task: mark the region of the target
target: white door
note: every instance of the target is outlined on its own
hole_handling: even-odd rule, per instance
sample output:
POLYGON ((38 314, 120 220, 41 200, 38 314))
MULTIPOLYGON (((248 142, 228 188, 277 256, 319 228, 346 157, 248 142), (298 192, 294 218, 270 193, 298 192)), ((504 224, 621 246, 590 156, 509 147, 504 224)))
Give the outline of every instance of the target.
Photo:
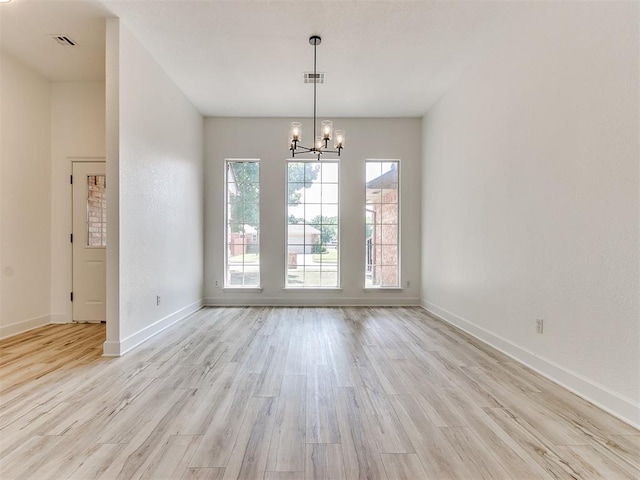
POLYGON ((72 182, 73 190, 73 229, 72 234, 73 262, 72 281, 73 285, 72 302, 72 320, 78 322, 106 321, 106 220, 107 208, 106 171, 104 162, 74 162, 72 182))

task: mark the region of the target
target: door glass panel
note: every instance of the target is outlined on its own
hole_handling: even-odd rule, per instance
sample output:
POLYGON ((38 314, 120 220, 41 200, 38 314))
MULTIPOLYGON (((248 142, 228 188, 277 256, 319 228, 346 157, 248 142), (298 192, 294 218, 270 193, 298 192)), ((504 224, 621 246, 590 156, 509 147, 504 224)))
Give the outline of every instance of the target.
POLYGON ((94 247, 106 247, 106 237, 107 233, 106 226, 106 216, 107 212, 106 199, 106 175, 88 175, 87 180, 87 245, 94 247))

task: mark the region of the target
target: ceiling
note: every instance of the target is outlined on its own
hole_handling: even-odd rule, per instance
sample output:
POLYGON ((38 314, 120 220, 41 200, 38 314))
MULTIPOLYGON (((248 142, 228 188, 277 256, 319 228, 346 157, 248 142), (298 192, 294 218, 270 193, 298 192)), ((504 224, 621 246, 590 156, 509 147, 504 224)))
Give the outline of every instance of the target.
POLYGON ((104 81, 105 17, 116 16, 129 28, 202 114, 209 116, 310 116, 312 112, 312 85, 303 84, 303 73, 313 71, 313 48, 307 41, 311 34, 321 35, 322 42, 317 51, 318 71, 326 73, 325 85, 318 85, 318 116, 347 117, 418 117, 423 115, 457 77, 474 55, 474 47, 504 12, 504 2, 389 1, 243 0, 71 0, 14 0, 0 5, 1 48, 52 81, 104 81), (49 36, 53 34, 66 35, 78 43, 78 47, 60 47, 49 36))

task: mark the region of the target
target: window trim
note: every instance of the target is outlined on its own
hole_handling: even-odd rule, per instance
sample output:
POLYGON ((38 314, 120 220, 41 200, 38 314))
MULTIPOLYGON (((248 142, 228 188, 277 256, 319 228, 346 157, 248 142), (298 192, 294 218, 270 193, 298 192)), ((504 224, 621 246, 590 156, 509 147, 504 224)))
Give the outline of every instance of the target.
MULTIPOLYGON (((255 291, 262 291, 262 278, 261 241, 258 241, 260 256, 258 260, 258 283, 255 285, 234 285, 228 284, 228 260, 229 254, 228 243, 229 239, 228 224, 229 209, 228 198, 228 175, 230 163, 256 163, 259 165, 258 172, 258 184, 261 188, 262 178, 261 158, 225 158, 223 165, 224 170, 223 175, 223 181, 224 185, 222 190, 224 211, 223 216, 223 247, 224 251, 223 260, 223 280, 221 285, 223 292, 230 292, 239 291, 247 293, 255 291)), ((262 193, 260 189, 258 200, 260 226, 262 219, 261 211, 262 203, 261 201, 262 193)), ((261 232, 261 227, 259 226, 257 231, 261 232)))
POLYGON ((364 225, 366 231, 366 213, 368 205, 374 205, 366 203, 366 166, 368 162, 375 162, 379 163, 390 162, 394 162, 398 164, 397 183, 397 204, 398 208, 397 219, 397 241, 396 245, 397 249, 397 284, 392 286, 366 285, 366 274, 367 268, 366 249, 366 232, 365 234, 365 243, 364 247, 365 251, 363 272, 365 276, 363 290, 366 291, 379 291, 383 290, 390 291, 400 291, 405 289, 402 277, 402 224, 402 195, 403 189, 401 188, 402 180, 402 176, 401 159, 393 159, 387 158, 383 159, 377 158, 367 158, 364 162, 364 166, 365 176, 364 180, 365 188, 365 197, 364 210, 365 214, 364 225))
POLYGON ((309 292, 314 290, 326 292, 329 291, 342 291, 341 276, 341 204, 340 200, 341 196, 340 192, 341 188, 341 163, 339 158, 335 159, 327 159, 317 160, 317 158, 287 158, 285 172, 284 227, 284 283, 283 290, 291 292, 299 291, 309 292), (289 174, 288 165, 291 163, 319 163, 334 164, 338 165, 337 194, 338 226, 337 233, 338 240, 337 249, 337 263, 336 272, 337 278, 336 285, 328 286, 312 285, 308 286, 288 285, 288 275, 289 225, 288 221, 289 215, 288 189, 289 183, 289 174))

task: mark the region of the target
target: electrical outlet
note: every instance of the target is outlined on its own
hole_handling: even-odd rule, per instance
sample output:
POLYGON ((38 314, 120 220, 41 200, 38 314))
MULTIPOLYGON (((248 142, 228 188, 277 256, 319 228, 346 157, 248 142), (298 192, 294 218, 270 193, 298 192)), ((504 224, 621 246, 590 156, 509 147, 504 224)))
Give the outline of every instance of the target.
POLYGON ((156 298, 156 305, 159 306, 160 304, 160 299, 161 299, 160 295, 157 295, 156 298))
POLYGON ((215 288, 219 288, 219 281, 217 280, 215 280, 215 288))
POLYGON ((539 334, 543 334, 544 320, 542 319, 536 319, 536 332, 539 334))

